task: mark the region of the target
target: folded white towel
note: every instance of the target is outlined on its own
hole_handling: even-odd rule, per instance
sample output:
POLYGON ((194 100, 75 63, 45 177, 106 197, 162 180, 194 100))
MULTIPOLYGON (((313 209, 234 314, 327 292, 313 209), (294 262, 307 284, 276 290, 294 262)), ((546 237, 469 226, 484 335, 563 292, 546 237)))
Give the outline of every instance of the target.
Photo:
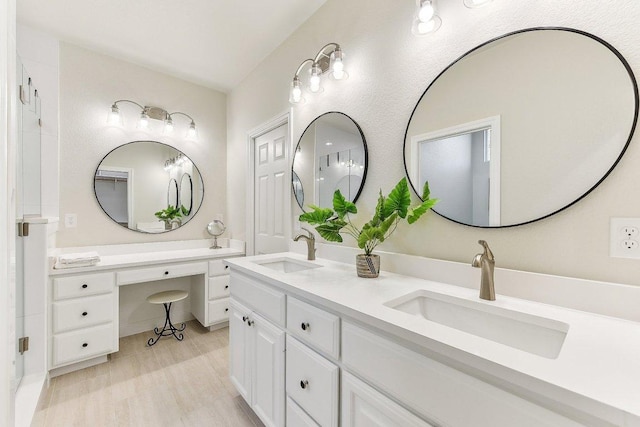
POLYGON ((70 264, 66 264, 58 262, 55 263, 53 268, 56 269, 65 269, 72 268, 85 267, 94 266, 100 261, 98 260, 93 260, 95 261, 78 262, 70 264))
POLYGON ((93 262, 94 264, 100 261, 100 255, 96 252, 87 252, 83 253, 74 253, 59 255, 57 262, 59 264, 69 265, 73 265, 93 262))

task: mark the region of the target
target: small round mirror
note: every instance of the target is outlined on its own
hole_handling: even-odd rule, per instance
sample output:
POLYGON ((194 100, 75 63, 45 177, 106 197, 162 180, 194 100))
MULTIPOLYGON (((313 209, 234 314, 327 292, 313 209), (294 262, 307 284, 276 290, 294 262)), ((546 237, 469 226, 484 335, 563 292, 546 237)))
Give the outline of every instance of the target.
POLYGON ((217 243, 217 237, 221 235, 225 232, 226 228, 225 224, 220 220, 214 220, 207 225, 207 231, 210 235, 214 237, 214 243, 211 249, 217 249, 221 248, 217 243))

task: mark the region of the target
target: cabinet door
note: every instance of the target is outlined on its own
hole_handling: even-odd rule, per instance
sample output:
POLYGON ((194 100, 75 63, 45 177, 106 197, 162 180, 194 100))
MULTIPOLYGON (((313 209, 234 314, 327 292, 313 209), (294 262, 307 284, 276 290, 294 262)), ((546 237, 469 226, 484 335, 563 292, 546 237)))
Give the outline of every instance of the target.
POLYGON ((341 427, 432 427, 432 425, 422 420, 355 377, 343 371, 342 378, 341 402, 342 408, 341 427))
POLYGON ((285 386, 284 382, 285 368, 285 333, 260 316, 252 313, 248 322, 254 341, 253 345, 254 355, 251 384, 253 409, 266 426, 285 426, 285 386))
POLYGON ((252 341, 250 337, 251 328, 247 326, 246 319, 250 311, 245 307, 231 299, 231 310, 229 320, 229 349, 230 353, 229 362, 230 379, 242 397, 251 405, 251 365, 250 361, 252 357, 252 341))

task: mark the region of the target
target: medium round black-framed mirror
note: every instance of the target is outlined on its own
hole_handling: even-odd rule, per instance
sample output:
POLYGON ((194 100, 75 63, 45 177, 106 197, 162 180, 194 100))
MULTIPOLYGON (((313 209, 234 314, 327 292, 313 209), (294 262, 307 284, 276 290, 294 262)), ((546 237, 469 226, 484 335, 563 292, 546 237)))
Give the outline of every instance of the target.
POLYGON ((184 209, 184 214, 189 215, 193 207, 193 186, 192 179, 190 174, 185 172, 182 175, 180 179, 180 188, 179 195, 180 205, 181 209, 184 209))
POLYGON ((432 196, 440 198, 441 202, 433 210, 440 215, 455 222, 475 227, 494 228, 518 226, 547 218, 573 205, 593 191, 613 170, 624 154, 633 136, 638 117, 638 89, 634 74, 624 57, 610 44, 594 35, 576 29, 557 27, 527 28, 506 34, 475 47, 450 64, 431 82, 418 101, 407 124, 403 149, 405 170, 415 193, 419 196, 424 181, 429 181, 432 196))
POLYGON ((360 195, 365 182, 368 166, 368 150, 364 133, 356 121, 345 113, 334 111, 330 111, 318 116, 306 127, 297 144, 292 163, 292 191, 298 205, 304 212, 304 202, 322 207, 332 207, 333 195, 337 188, 349 200, 355 203, 360 195))
POLYGON ((133 141, 114 148, 103 157, 96 169, 94 176, 94 193, 98 204, 109 218, 123 227, 135 231, 146 233, 162 233, 176 229, 188 223, 197 213, 204 199, 204 184, 197 166, 181 151, 167 144, 155 141, 133 141), (178 181, 186 172, 191 176, 193 200, 191 210, 187 212, 181 208, 178 181))

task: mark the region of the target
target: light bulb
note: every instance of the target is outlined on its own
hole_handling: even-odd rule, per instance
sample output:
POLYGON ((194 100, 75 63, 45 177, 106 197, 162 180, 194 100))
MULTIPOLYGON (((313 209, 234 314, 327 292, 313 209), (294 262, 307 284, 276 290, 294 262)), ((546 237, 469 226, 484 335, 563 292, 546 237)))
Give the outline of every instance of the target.
POLYGON ((309 82, 309 88, 311 92, 316 93, 320 91, 320 77, 321 71, 320 66, 316 63, 315 62, 311 70, 311 76, 309 82))
POLYGON ((119 109, 115 103, 112 106, 110 111, 108 115, 107 121, 108 125, 115 126, 122 126, 122 117, 121 117, 119 109))
POLYGON ((430 0, 422 0, 420 4, 420 8, 418 13, 418 17, 421 22, 429 22, 433 18, 435 14, 435 10, 430 0))
POLYGON ((420 36, 429 34, 434 32, 439 29, 442 23, 441 19, 436 15, 428 22, 423 22, 418 19, 416 19, 412 28, 412 32, 416 35, 420 36))
POLYGON ((293 81, 291 87, 290 97, 289 102, 293 104, 301 103, 302 99, 302 91, 300 81, 298 77, 296 76, 293 81))
POLYGON ((138 128, 143 130, 147 130, 149 127, 149 117, 146 111, 147 110, 143 110, 141 114, 140 118, 138 122, 138 128))
POLYGON ((174 128, 174 127, 172 119, 170 116, 168 116, 165 121, 164 127, 164 131, 162 131, 166 134, 171 134, 174 128))
POLYGON ((193 140, 197 139, 198 134, 197 133, 196 125, 195 125, 194 121, 191 121, 189 128, 187 132, 186 138, 189 140, 193 140))
POLYGON ((330 67, 332 72, 331 75, 335 80, 342 80, 348 78, 348 75, 344 69, 343 53, 340 47, 337 47, 331 55, 331 62, 330 67))

